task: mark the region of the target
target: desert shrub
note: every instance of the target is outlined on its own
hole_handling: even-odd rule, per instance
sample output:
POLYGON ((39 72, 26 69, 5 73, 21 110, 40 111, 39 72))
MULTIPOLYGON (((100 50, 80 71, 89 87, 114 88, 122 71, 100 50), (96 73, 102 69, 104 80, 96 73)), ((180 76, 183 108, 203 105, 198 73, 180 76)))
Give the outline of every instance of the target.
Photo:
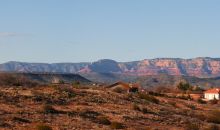
POLYGON ((205 101, 200 98, 196 101, 200 104, 206 104, 206 101, 205 101))
POLYGON ((79 114, 81 117, 90 119, 95 120, 99 115, 100 117, 100 113, 93 111, 87 110, 85 110, 79 113, 79 114))
POLYGON ((180 82, 177 86, 178 89, 183 91, 192 90, 194 88, 187 82, 180 82))
POLYGON ((7 129, 11 128, 11 125, 3 121, 0 121, 0 127, 3 128, 1 127, 5 128, 9 128, 7 129))
POLYGON ((126 121, 130 121, 134 120, 134 118, 130 116, 123 116, 123 119, 126 121))
POLYGON ((163 97, 167 96, 164 94, 160 94, 162 93, 150 91, 148 94, 154 96, 158 96, 163 97))
POLYGON ((218 100, 216 99, 212 99, 214 100, 210 100, 209 103, 213 105, 218 104, 218 100))
POLYGON ((176 107, 176 102, 172 101, 169 101, 168 104, 170 104, 172 106, 176 107))
POLYGON ((80 86, 80 89, 90 89, 90 88, 94 90, 97 89, 95 87, 91 88, 91 86, 87 86, 83 85, 85 86, 80 86))
POLYGON ((140 98, 154 103, 159 104, 159 100, 153 96, 143 93, 140 93, 138 94, 139 98, 140 98))
POLYGON ((142 112, 145 114, 149 113, 148 109, 146 108, 142 108, 142 112))
POLYGON ((73 89, 69 87, 63 86, 59 87, 57 87, 57 89, 59 92, 60 93, 68 98, 74 98, 76 95, 73 89))
POLYGON ((59 80, 59 84, 65 84, 65 81, 63 80, 59 80))
POLYGON ((184 96, 186 95, 183 95, 176 97, 183 100, 192 100, 191 96, 190 95, 184 96))
POLYGON ((80 86, 80 82, 78 81, 73 81, 72 86, 76 88, 79 88, 80 86))
POLYGON ((25 123, 30 123, 32 122, 28 120, 23 118, 17 117, 13 117, 13 120, 18 122, 25 123))
POLYGON ((96 122, 103 125, 110 125, 111 123, 111 122, 107 117, 103 116, 99 116, 96 118, 96 122))
POLYGON ((218 110, 214 110, 210 112, 207 117, 207 121, 210 122, 220 124, 220 111, 218 110))
POLYGON ((196 110, 196 106, 192 104, 186 104, 187 107, 193 110, 196 110))
POLYGON ((219 130, 219 127, 217 125, 213 124, 211 125, 210 125, 207 127, 202 130, 219 130))
POLYGON ((141 109, 137 104, 133 104, 133 110, 137 111, 141 111, 141 109))
POLYGON ((51 105, 44 105, 43 108, 43 113, 48 114, 59 114, 61 112, 59 111, 52 107, 54 106, 51 105))
POLYGON ((159 93, 171 93, 169 92, 175 93, 176 90, 170 87, 164 86, 160 86, 156 87, 155 91, 159 93))
POLYGON ((125 97, 124 96, 125 100, 132 101, 133 99, 133 94, 131 93, 127 93, 125 97))
POLYGON ((113 92, 119 93, 123 93, 124 91, 122 88, 118 87, 117 87, 113 89, 113 92))
POLYGON ((87 101, 87 102, 91 102, 99 104, 107 103, 107 102, 103 97, 97 96, 91 96, 87 101))
POLYGON ((193 113, 195 114, 189 114, 193 116, 192 117, 199 119, 199 120, 203 121, 207 119, 207 116, 203 114, 199 114, 193 113))
POLYGON ((69 111, 65 113, 69 116, 67 117, 73 117, 78 116, 78 113, 74 111, 69 111))
POLYGON ((110 126, 111 129, 123 129, 124 127, 122 123, 116 122, 112 122, 110 126))
POLYGON ((200 126, 196 123, 188 123, 185 128, 185 130, 199 130, 200 128, 200 126))
POLYGON ((40 102, 44 101, 46 98, 45 94, 34 91, 32 91, 32 92, 34 96, 32 98, 33 101, 40 102))
POLYGON ((36 129, 39 130, 52 130, 52 126, 51 128, 50 126, 41 124, 42 125, 37 125, 36 129))

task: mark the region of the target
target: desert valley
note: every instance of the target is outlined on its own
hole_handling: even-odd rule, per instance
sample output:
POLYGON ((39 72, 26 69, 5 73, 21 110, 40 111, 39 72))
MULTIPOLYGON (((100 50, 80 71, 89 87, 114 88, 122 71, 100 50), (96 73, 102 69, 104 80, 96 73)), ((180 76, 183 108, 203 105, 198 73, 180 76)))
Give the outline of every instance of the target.
POLYGON ((0 0, 0 123, 0 130, 220 130, 220 16, 220 0, 0 0))
MULTIPOLYGON (((204 58, 203 62, 200 63, 194 62, 188 66, 198 68, 195 74, 200 73, 197 77, 190 75, 170 75, 169 70, 174 65, 165 61, 158 66, 154 67, 158 69, 156 74, 142 73, 151 71, 153 70, 142 66, 141 74, 137 74, 119 73, 120 66, 106 60, 102 60, 83 67, 90 71, 83 72, 81 71, 70 73, 65 72, 60 69, 55 70, 53 69, 44 70, 42 66, 47 66, 50 64, 37 64, 12 62, 0 65, 2 71, 0 74, 0 82, 1 88, 0 93, 1 97, 0 102, 0 111, 1 115, 0 129, 5 130, 9 129, 24 130, 50 130, 99 129, 107 129, 150 130, 218 130, 220 122, 220 112, 219 110, 220 104, 218 100, 220 92, 217 87, 220 82, 219 78, 214 76, 219 74, 214 66, 210 67, 211 65, 210 60, 217 60, 204 58), (169 73, 160 73, 162 69, 167 71, 169 73), (209 63, 201 64, 205 62, 209 63), (208 72, 207 68, 210 68, 208 72)), ((72 65, 67 68, 74 68, 72 65)), ((220 62, 214 61, 218 65, 220 62)), ((188 67, 186 70, 190 70, 188 67)))

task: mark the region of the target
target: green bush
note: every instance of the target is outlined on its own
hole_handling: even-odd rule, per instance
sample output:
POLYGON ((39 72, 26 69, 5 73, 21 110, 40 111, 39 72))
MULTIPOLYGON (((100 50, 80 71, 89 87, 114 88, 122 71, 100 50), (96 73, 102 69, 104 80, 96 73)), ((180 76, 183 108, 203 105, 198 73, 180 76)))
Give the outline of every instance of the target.
POLYGON ((112 122, 110 126, 111 129, 124 129, 124 127, 122 123, 116 122, 112 122))
POLYGON ((153 96, 143 93, 139 93, 138 96, 139 94, 139 98, 149 101, 154 103, 159 104, 159 100, 153 96))
POLYGON ((38 130, 52 130, 52 127, 51 127, 47 125, 39 125, 35 128, 38 130))
POLYGON ((187 82, 180 82, 177 86, 178 89, 183 91, 192 90, 194 88, 187 82))

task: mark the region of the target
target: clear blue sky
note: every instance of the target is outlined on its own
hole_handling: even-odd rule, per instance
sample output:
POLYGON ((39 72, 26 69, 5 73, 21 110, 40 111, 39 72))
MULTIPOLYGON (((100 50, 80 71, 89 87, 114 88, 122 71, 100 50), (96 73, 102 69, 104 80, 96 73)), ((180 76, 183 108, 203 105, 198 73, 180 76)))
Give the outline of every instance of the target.
POLYGON ((119 61, 128 61, 139 60, 147 58, 170 57, 188 58, 199 57, 220 57, 220 0, 0 0, 0 62, 13 61, 40 62, 68 62, 93 61, 105 58, 113 59, 119 61))

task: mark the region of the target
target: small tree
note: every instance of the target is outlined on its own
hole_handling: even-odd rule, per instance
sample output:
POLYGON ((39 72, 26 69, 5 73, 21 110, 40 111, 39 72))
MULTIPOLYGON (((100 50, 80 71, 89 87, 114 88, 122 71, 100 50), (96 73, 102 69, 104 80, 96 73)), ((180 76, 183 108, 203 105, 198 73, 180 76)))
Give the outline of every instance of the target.
POLYGON ((194 88, 187 82, 180 82, 177 86, 178 89, 184 91, 190 90, 190 91, 194 88))
POLYGON ((59 80, 59 84, 65 84, 65 81, 63 80, 59 80))

